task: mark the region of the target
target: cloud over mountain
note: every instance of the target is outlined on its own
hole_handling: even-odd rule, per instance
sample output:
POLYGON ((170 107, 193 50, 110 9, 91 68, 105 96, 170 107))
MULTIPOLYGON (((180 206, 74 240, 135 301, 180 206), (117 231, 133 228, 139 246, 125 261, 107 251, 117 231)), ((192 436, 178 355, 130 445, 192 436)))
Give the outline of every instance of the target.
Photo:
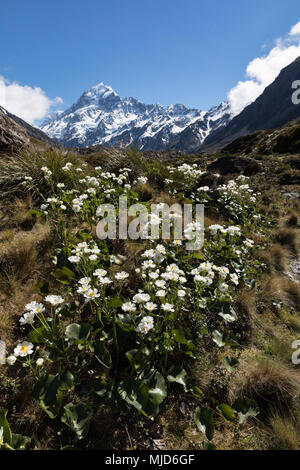
POLYGON ((11 82, 2 76, 0 76, 0 105, 10 112, 20 117, 32 125, 36 121, 44 118, 48 114, 51 107, 63 102, 63 101, 59 96, 54 99, 49 98, 41 88, 37 87, 32 88, 32 87, 25 85, 23 86, 16 82, 11 82))
POLYGON ((251 103, 263 92, 265 88, 275 80, 281 70, 295 60, 300 54, 300 20, 291 29, 286 37, 277 39, 276 44, 267 55, 253 59, 248 65, 246 71, 247 80, 243 81, 239 81, 237 85, 231 89, 228 95, 232 115, 234 116, 240 113, 245 107, 251 103))

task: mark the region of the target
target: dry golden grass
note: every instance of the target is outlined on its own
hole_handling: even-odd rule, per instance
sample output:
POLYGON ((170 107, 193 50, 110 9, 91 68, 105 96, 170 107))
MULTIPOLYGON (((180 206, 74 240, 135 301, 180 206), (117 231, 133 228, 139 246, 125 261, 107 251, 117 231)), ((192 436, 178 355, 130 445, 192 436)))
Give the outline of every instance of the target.
POLYGON ((295 450, 299 449, 300 443, 300 435, 299 431, 297 427, 292 419, 287 417, 282 417, 280 414, 276 413, 270 418, 270 432, 272 439, 273 443, 272 447, 278 450, 295 450))
POLYGON ((281 319, 287 327, 295 331, 295 332, 299 332, 300 330, 300 316, 297 315, 293 313, 291 313, 285 310, 281 310, 280 313, 280 317, 281 319))
POLYGON ((266 276, 262 282, 262 288, 261 297, 266 303, 270 303, 278 300, 283 302, 288 308, 296 311, 300 311, 300 284, 286 277, 277 275, 273 275, 271 276, 266 276))
POLYGON ((280 229, 276 231, 275 230, 274 237, 275 239, 279 244, 289 248, 291 250, 295 252, 297 251, 297 231, 290 229, 284 228, 286 229, 280 229))
POLYGON ((268 412, 268 410, 273 409, 285 410, 290 407, 293 400, 300 392, 300 371, 280 361, 278 358, 274 359, 270 357, 259 355, 255 357, 250 355, 240 368, 235 377, 235 386, 231 389, 231 393, 236 397, 243 395, 253 399, 257 401, 263 414, 268 412))
POLYGON ((134 188, 137 193, 139 196, 139 200, 143 202, 145 202, 149 201, 153 198, 154 194, 154 189, 152 185, 148 182, 144 184, 140 183, 139 182, 135 188, 134 188))
POLYGON ((286 248, 283 247, 279 244, 275 244, 268 250, 257 250, 256 257, 263 262, 270 266, 271 271, 275 271, 284 272, 287 268, 288 258, 289 254, 286 248))
POLYGON ((293 211, 289 216, 287 220, 286 221, 286 225, 289 227, 296 227, 298 224, 298 215, 297 213, 293 211))

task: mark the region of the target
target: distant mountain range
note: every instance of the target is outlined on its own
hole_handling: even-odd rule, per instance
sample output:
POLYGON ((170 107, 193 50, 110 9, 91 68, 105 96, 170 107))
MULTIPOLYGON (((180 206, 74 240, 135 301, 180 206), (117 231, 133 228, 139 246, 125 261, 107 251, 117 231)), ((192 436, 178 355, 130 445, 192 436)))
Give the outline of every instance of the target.
POLYGON ((187 152, 192 152, 201 145, 210 133, 225 126, 230 120, 229 104, 224 102, 208 111, 204 111, 196 109, 189 109, 181 104, 177 104, 164 107, 159 104, 148 105, 131 97, 122 98, 109 86, 100 83, 82 94, 78 101, 65 111, 51 114, 42 124, 41 129, 50 137, 65 147, 87 147, 95 145, 113 146, 118 145, 128 146, 133 145, 141 151, 152 150, 164 150, 175 149, 187 152))
MULTIPOLYGON (((278 76, 253 103, 246 107, 239 115, 231 118, 229 103, 224 102, 208 111, 189 109, 181 104, 164 107, 158 104, 147 105, 131 97, 121 99, 112 88, 101 83, 82 94, 78 101, 65 111, 58 111, 48 116, 39 129, 30 125, 20 118, 10 113, 0 106, 0 151, 24 141, 29 137, 53 145, 57 143, 67 148, 74 147, 85 148, 93 146, 133 146, 142 151, 179 151, 187 153, 195 153, 201 151, 211 152, 228 148, 234 151, 246 142, 248 147, 253 140, 251 136, 244 141, 244 137, 257 131, 278 128, 300 118, 300 105, 292 103, 292 83, 300 78, 300 57, 279 72, 278 76)), ((293 143, 294 148, 298 148, 298 144, 293 143)), ((258 141, 255 135, 253 143, 258 141)))
POLYGON ((216 150, 220 149, 239 137, 256 131, 280 126, 300 117, 300 105, 293 104, 291 98, 293 91, 291 87, 293 81, 300 79, 300 57, 283 69, 273 83, 267 87, 260 96, 237 116, 231 119, 229 103, 224 102, 208 111, 189 109, 181 104, 172 105, 165 107, 158 104, 147 105, 131 97, 122 99, 112 88, 101 83, 84 92, 77 102, 65 111, 60 111, 49 116, 40 128, 50 137, 65 147, 87 147, 96 145, 115 146, 128 146, 133 145, 141 151, 154 150, 178 150, 188 153, 192 153, 209 149, 216 150))

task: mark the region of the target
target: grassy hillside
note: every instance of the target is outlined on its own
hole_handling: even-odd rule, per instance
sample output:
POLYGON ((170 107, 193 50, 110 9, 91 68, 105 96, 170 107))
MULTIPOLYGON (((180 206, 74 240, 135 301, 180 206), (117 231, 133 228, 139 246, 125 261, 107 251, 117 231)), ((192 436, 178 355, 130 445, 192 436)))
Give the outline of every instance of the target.
POLYGON ((299 199, 298 159, 288 154, 250 152, 261 168, 250 177, 237 173, 225 176, 207 172, 206 168, 218 155, 172 155, 150 161, 136 151, 97 150, 78 153, 38 148, 27 153, 0 157, 0 339, 6 343, 7 363, 0 367, 0 426, 3 430, 2 447, 40 449, 250 449, 300 449, 300 367, 292 363, 293 343, 300 336, 299 199), (186 240, 99 240, 96 235, 96 208, 103 203, 116 204, 121 194, 127 197, 128 205, 139 202, 149 209, 151 203, 205 203, 205 239, 203 248, 195 252, 185 250, 186 240))

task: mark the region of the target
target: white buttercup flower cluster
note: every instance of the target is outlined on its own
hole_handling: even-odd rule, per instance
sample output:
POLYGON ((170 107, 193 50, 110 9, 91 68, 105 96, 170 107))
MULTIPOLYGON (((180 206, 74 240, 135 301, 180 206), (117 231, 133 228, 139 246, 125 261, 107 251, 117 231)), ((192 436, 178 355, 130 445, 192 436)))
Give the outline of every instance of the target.
POLYGON ((77 290, 78 293, 83 295, 85 299, 85 303, 96 299, 100 297, 100 293, 98 292, 97 288, 95 288, 90 285, 91 279, 90 277, 83 277, 85 278, 81 278, 78 282, 79 286, 77 290))
POLYGON ((35 315, 41 313, 45 312, 45 308, 43 304, 35 301, 32 301, 32 302, 26 305, 25 308, 25 312, 19 321, 21 325, 29 324, 31 325, 34 323, 35 315))
POLYGON ((41 167, 42 172, 43 170, 44 176, 47 180, 48 179, 51 177, 52 173, 52 171, 46 166, 42 166, 44 167, 41 167))
POLYGON ((154 326, 154 321, 153 317, 149 316, 144 316, 146 317, 143 317, 136 329, 137 332, 143 334, 147 334, 154 326))
POLYGON ((239 280, 238 276, 235 272, 230 274, 230 270, 225 266, 217 266, 209 262, 203 262, 196 268, 192 269, 191 273, 194 277, 194 282, 199 283, 204 287, 211 286, 216 279, 214 286, 215 285, 222 294, 226 293, 230 287, 224 281, 227 279, 234 284, 238 286, 239 280), (218 279, 215 278, 218 273, 218 279))
POLYGON ((94 241, 88 242, 84 241, 79 243, 78 243, 76 247, 71 250, 72 255, 69 256, 68 259, 71 263, 79 263, 82 258, 87 258, 91 261, 96 261, 98 258, 98 256, 101 251, 97 245, 94 241))
POLYGON ((241 234, 241 230, 239 227, 232 225, 228 227, 227 228, 221 225, 217 224, 213 224, 208 227, 208 229, 211 235, 215 235, 219 232, 225 235, 227 234, 230 236, 240 236, 241 234))
POLYGON ((192 164, 192 165, 185 163, 183 163, 183 164, 177 167, 169 167, 170 171, 170 173, 173 173, 175 171, 179 171, 190 177, 196 178, 200 176, 204 173, 201 169, 199 169, 197 164, 192 164))

